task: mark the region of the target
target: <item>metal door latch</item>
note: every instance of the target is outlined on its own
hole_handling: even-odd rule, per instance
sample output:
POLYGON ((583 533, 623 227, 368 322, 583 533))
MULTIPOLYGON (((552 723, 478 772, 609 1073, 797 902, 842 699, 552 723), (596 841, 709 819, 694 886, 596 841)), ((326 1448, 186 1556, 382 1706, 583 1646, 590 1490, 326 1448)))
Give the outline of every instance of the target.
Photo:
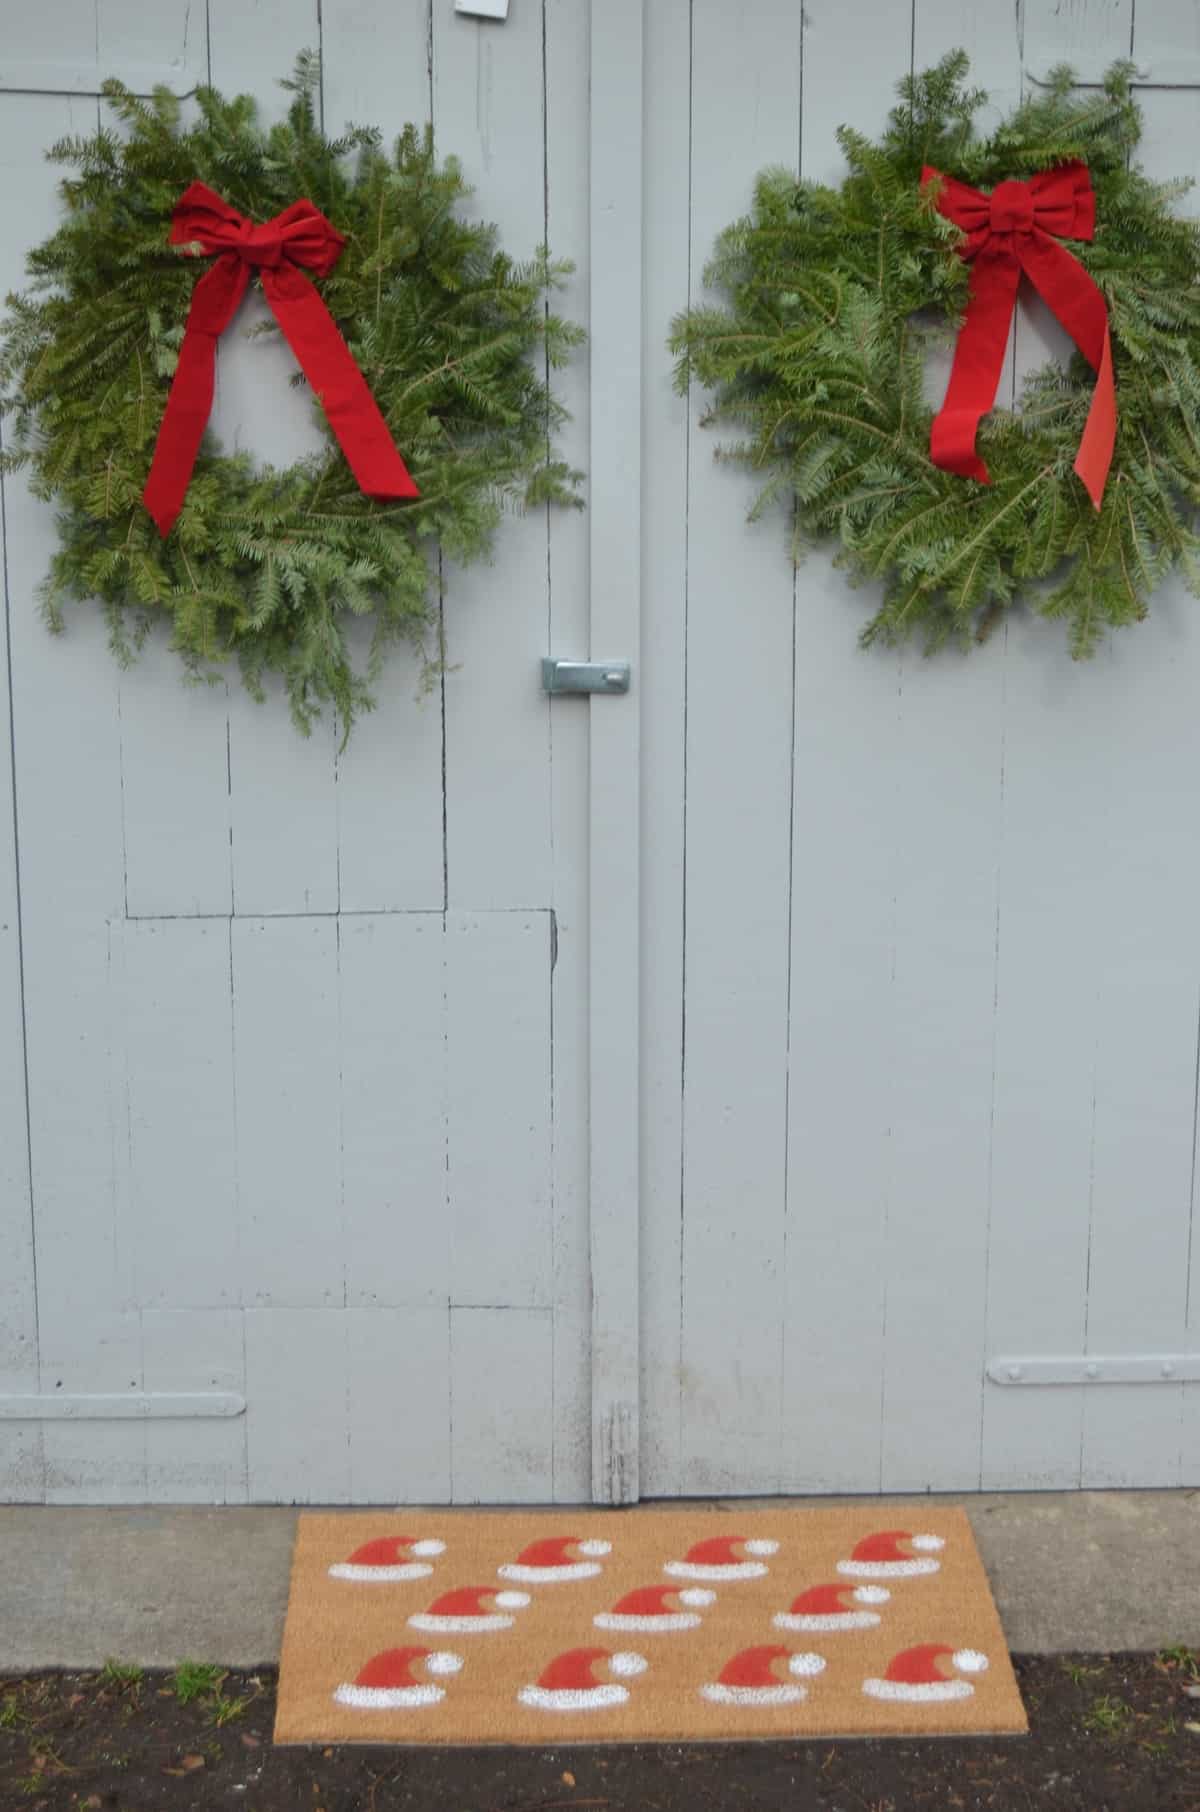
POLYGON ((616 694, 628 692, 630 685, 630 665, 628 661, 590 662, 561 660, 546 656, 542 661, 542 687, 549 694, 582 693, 601 693, 616 694))

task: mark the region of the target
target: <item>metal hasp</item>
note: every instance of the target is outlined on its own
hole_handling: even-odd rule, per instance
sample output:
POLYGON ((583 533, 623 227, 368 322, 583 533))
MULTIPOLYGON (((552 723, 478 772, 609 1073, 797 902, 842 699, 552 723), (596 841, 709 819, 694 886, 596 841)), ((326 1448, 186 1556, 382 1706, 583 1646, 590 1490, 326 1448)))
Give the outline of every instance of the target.
POLYGON ((1200 1353, 1109 1356, 1104 1355, 1049 1358, 1015 1356, 994 1359, 987 1365, 987 1377, 993 1383, 1005 1386, 1128 1384, 1165 1384, 1200 1381, 1200 1353))
POLYGON ((629 692, 631 670, 629 661, 589 662, 561 660, 548 657, 542 659, 542 688, 551 695, 600 693, 620 694, 629 692))

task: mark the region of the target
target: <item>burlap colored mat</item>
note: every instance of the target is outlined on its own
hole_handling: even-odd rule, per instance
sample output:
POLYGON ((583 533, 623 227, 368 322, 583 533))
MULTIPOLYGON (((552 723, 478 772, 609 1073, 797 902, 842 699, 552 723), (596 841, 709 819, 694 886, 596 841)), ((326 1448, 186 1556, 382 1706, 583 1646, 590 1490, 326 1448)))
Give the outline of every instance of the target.
POLYGON ((282 1743, 351 1741, 462 1745, 903 1734, 1020 1733, 1028 1728, 998 1618, 965 1513, 872 1505, 850 1509, 518 1512, 423 1511, 305 1515, 300 1519, 283 1647, 275 1739, 282 1743))

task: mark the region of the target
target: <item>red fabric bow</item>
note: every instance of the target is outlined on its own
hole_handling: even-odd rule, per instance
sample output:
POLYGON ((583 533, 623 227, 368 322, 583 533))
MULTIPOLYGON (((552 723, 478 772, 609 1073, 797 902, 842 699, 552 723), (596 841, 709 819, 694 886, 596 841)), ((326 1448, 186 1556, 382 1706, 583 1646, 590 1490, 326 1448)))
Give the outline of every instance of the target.
POLYGON ((989 196, 926 165, 921 184, 938 183, 937 209, 967 233, 961 256, 972 261, 968 304, 942 409, 933 420, 930 455, 938 467, 988 483, 990 474, 974 448, 977 425, 995 399, 1021 273, 1025 273, 1095 370, 1098 383, 1073 467, 1099 510, 1115 442, 1117 412, 1107 311, 1102 293, 1080 264, 1057 239, 1092 240, 1095 226, 1095 198, 1086 164, 1076 161, 1035 175, 1028 181, 1002 181, 989 196))
POLYGON ((324 411, 363 493, 378 500, 411 499, 420 496, 359 368, 321 298, 301 266, 324 278, 336 264, 346 241, 310 201, 301 199, 261 226, 244 219, 203 183, 193 182, 173 210, 170 238, 172 244, 196 243, 217 261, 195 285, 178 362, 142 499, 163 536, 169 534, 182 506, 212 404, 216 343, 242 300, 253 268, 259 269, 266 299, 324 411))

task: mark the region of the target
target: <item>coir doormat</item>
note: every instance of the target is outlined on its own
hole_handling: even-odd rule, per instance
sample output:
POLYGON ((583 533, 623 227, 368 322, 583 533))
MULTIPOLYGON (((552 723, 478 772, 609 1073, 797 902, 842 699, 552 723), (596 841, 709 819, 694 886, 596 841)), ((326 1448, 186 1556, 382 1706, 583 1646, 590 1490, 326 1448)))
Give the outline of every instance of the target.
POLYGON ((661 1740, 672 1742, 774 1737, 1021 1733, 1028 1728, 999 1621, 965 1512, 871 1506, 848 1509, 515 1512, 419 1511, 304 1515, 300 1518, 281 1664, 275 1741, 459 1745, 661 1740))

